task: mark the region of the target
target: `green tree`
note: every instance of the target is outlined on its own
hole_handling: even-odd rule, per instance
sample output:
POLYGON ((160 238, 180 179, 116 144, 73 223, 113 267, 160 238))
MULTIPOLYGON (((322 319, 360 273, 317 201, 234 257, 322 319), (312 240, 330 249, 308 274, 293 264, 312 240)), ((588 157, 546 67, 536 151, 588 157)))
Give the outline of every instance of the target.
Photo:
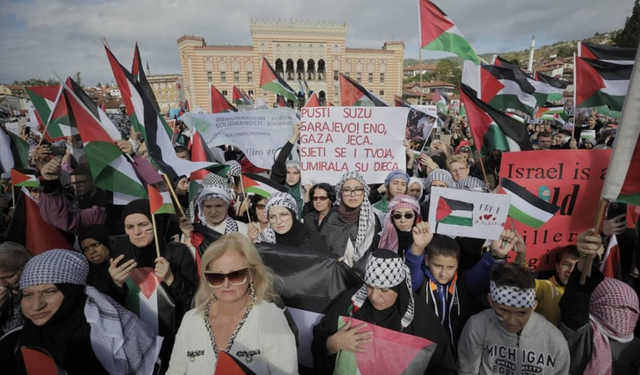
POLYGON ((78 71, 74 77, 75 82, 81 87, 83 87, 82 82, 81 75, 80 71, 79 73, 78 71))
POLYGON ((513 64, 519 67, 520 67, 520 60, 516 57, 517 58, 513 58, 509 61, 513 64))
POLYGON ((558 48, 557 55, 559 57, 568 57, 573 56, 573 53, 576 52, 577 48, 570 44, 564 44, 558 48))
POLYGON ((640 43, 640 0, 635 0, 635 1, 631 17, 627 17, 624 28, 623 30, 613 37, 614 42, 620 47, 637 48, 640 43))
POLYGON ((442 59, 437 63, 435 72, 434 77, 435 79, 445 81, 456 85, 457 87, 461 81, 462 71, 459 65, 452 60, 446 59, 442 59))
POLYGON ((29 87, 38 86, 54 86, 59 85, 59 81, 55 79, 49 79, 45 80, 38 78, 32 78, 27 80, 21 81, 15 80, 12 85, 17 85, 29 87))

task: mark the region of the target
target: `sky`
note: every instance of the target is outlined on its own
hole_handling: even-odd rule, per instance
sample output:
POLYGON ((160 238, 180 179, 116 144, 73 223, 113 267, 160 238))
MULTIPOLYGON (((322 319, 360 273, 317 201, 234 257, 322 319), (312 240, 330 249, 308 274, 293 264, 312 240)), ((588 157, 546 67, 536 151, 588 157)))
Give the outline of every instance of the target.
MULTIPOLYGON (((416 0, 269 0, 0 0, 0 82, 11 83, 15 80, 55 78, 55 73, 63 78, 81 71, 83 85, 112 82, 113 78, 100 38, 104 36, 123 65, 130 67, 135 43, 139 42, 143 61, 148 61, 153 75, 181 73, 176 40, 184 34, 203 36, 208 44, 251 45, 250 18, 314 19, 348 22, 347 47, 380 48, 386 40, 405 41, 405 58, 418 58, 418 21, 416 0)), ((622 28, 633 7, 633 0, 538 0, 534 1, 494 0, 434 0, 436 4, 452 19, 478 53, 501 52, 527 49, 534 33, 537 47, 563 40, 575 40, 592 36, 596 32, 606 32, 622 28)), ((437 52, 423 51, 422 59, 439 58, 448 55, 437 52)))

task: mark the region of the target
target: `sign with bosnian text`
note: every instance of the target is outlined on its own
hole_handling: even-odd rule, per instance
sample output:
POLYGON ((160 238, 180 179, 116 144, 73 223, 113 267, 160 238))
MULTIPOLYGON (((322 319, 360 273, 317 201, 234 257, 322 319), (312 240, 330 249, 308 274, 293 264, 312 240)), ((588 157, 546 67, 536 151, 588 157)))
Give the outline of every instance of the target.
POLYGON ((390 171, 397 169, 406 170, 405 148, 402 146, 409 108, 403 107, 302 107, 301 118, 302 123, 300 141, 300 151, 303 183, 312 179, 333 184, 338 182, 343 174, 349 171, 355 171, 361 173, 369 184, 382 183, 390 171))
POLYGON ((293 124, 298 121, 294 110, 289 108, 277 108, 261 110, 212 114, 203 114, 185 113, 182 117, 183 122, 188 125, 191 131, 198 130, 206 144, 211 148, 222 145, 233 145, 242 150, 251 163, 260 168, 270 169, 275 161, 276 152, 285 145, 292 134, 293 124))
POLYGON ((598 204, 609 162, 611 150, 549 150, 542 151, 508 152, 502 154, 500 177, 507 178, 525 188, 531 193, 561 208, 551 219, 536 229, 514 220, 514 227, 525 241, 527 252, 527 262, 532 272, 554 269, 558 253, 558 248, 576 243, 578 235, 593 226, 598 204))

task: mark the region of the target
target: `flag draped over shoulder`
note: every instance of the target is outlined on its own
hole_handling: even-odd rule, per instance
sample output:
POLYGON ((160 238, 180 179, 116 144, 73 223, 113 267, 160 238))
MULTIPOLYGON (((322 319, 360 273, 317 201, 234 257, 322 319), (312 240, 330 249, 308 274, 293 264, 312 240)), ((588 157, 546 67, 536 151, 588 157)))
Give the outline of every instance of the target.
POLYGON ((273 92, 297 103, 298 98, 294 90, 279 76, 276 73, 269 63, 266 58, 263 57, 260 74, 260 87, 264 90, 273 92))
POLYGON ((475 97, 472 89, 463 84, 460 88, 461 101, 463 105, 470 125, 476 148, 481 151, 483 145, 487 142, 487 147, 492 150, 498 149, 504 151, 510 151, 533 150, 526 127, 521 123, 514 119, 502 113, 490 105, 475 97))
POLYGON ((636 55, 636 65, 631 65, 633 72, 621 117, 616 137, 614 141, 612 153, 602 193, 602 198, 612 201, 621 201, 640 206, 640 120, 640 73, 640 55, 636 55))
POLYGON ((575 72, 576 82, 574 86, 576 101, 576 107, 595 107, 606 105, 611 109, 617 111, 621 110, 625 99, 634 65, 623 64, 619 64, 598 60, 576 57, 575 60, 575 72))
POLYGON ((237 109, 231 104, 228 101, 213 84, 210 84, 209 92, 210 94, 210 99, 211 113, 237 112, 237 109))
POLYGON ((340 72, 340 81, 341 103, 342 106, 375 106, 384 107, 388 106, 383 100, 371 92, 367 90, 361 85, 351 78, 340 72))
POLYGON ((429 50, 444 51, 453 53, 464 59, 472 61, 477 65, 481 63, 479 58, 467 40, 450 18, 439 8, 429 0, 418 0, 418 8, 420 31, 419 35, 420 43, 420 48, 429 50))

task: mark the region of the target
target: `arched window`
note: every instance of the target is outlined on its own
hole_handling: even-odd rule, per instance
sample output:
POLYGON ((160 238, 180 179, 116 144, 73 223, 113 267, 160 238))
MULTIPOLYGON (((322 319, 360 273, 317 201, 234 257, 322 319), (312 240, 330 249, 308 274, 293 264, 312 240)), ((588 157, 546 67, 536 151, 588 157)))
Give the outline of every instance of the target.
POLYGON ((294 78, 294 63, 292 59, 288 59, 286 62, 286 80, 293 80, 294 78))
POLYGON ((307 75, 306 80, 309 81, 314 81, 316 77, 315 68, 315 63, 313 59, 309 59, 307 63, 307 75))
POLYGON ((305 64, 303 60, 302 59, 298 59, 296 63, 296 79, 299 80, 304 80, 305 78, 305 64))
POLYGON ((318 60, 317 77, 318 81, 322 81, 326 80, 326 73, 325 62, 323 59, 319 59, 321 60, 318 60))
POLYGON ((277 59, 275 62, 275 70, 279 77, 284 79, 284 70, 283 63, 282 59, 277 59))
POLYGON ((320 106, 326 106, 326 95, 325 91, 320 91, 318 94, 318 99, 320 106))
POLYGON ((213 62, 209 60, 207 61, 206 61, 204 65, 205 71, 210 72, 214 71, 213 62))

